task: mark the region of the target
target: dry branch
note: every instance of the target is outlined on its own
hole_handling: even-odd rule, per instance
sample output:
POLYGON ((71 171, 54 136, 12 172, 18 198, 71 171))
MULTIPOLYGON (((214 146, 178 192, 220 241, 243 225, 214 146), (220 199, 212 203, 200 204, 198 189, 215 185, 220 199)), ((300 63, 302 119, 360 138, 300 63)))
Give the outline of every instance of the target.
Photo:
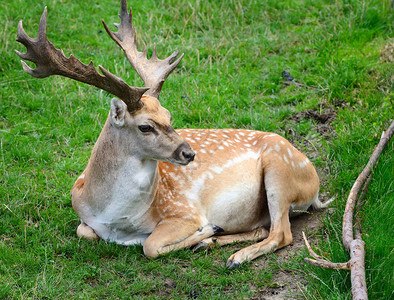
POLYGON ((357 203, 359 208, 361 205, 361 201, 365 193, 370 181, 370 175, 377 162, 380 155, 392 136, 394 131, 394 122, 392 122, 387 131, 383 133, 379 143, 375 149, 366 166, 360 174, 354 184, 349 194, 346 204, 343 220, 343 244, 346 249, 350 251, 350 260, 345 263, 333 263, 326 260, 314 252, 310 246, 304 233, 303 234, 305 244, 311 256, 316 259, 305 258, 305 261, 313 265, 329 269, 345 269, 350 270, 351 274, 352 291, 353 299, 368 299, 365 277, 365 244, 361 237, 361 224, 358 216, 356 219, 356 233, 354 238, 353 227, 353 220, 354 210, 357 203), (361 188, 362 190, 360 195, 361 188))
POLYGON ((343 218, 343 241, 344 247, 348 250, 350 250, 350 245, 353 240, 353 216, 354 208, 356 204, 357 200, 357 196, 369 176, 377 161, 381 153, 393 134, 394 128, 394 122, 392 122, 387 131, 382 136, 378 145, 375 149, 369 161, 364 169, 358 177, 353 186, 349 194, 347 201, 343 218))

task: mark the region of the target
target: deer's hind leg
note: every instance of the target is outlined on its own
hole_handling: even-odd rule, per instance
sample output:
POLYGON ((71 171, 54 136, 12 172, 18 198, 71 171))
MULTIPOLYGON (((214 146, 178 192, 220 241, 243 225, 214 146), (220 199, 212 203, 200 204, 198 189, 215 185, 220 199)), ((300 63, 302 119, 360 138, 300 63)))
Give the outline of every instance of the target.
POLYGON ((289 219, 289 210, 292 199, 292 195, 287 193, 288 189, 283 185, 281 183, 280 179, 276 180, 275 176, 266 176, 264 180, 267 195, 267 199, 271 223, 270 231, 268 237, 264 240, 241 250, 230 256, 226 264, 227 267, 232 268, 239 266, 243 261, 250 261, 264 254, 273 252, 292 243, 292 236, 289 219))
POLYGON ((231 244, 237 242, 241 242, 252 241, 257 242, 262 240, 267 237, 268 237, 269 233, 265 228, 261 227, 252 231, 243 233, 235 234, 221 235, 217 235, 207 238, 203 240, 194 247, 193 246, 193 251, 202 248, 208 248, 216 245, 221 246, 231 244))

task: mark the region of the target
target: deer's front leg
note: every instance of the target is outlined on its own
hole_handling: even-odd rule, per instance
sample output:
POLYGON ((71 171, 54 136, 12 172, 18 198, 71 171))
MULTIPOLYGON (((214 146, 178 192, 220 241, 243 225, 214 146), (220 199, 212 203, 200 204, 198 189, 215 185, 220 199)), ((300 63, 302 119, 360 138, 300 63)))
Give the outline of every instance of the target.
POLYGON ((171 251, 192 246, 207 238, 212 236, 219 232, 223 231, 220 227, 210 224, 202 225, 191 221, 187 222, 183 219, 165 219, 157 226, 145 242, 143 247, 145 255, 149 257, 156 257, 159 255, 167 253, 171 251))

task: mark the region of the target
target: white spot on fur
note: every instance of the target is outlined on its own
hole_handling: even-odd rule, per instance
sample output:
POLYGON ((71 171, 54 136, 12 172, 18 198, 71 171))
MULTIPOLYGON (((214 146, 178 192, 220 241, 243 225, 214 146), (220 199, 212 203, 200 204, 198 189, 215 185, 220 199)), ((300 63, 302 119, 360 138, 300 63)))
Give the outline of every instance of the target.
POLYGON ((283 155, 283 158, 286 163, 289 163, 289 161, 286 156, 287 155, 283 155))
POLYGON ((279 136, 276 134, 269 134, 264 136, 263 135, 263 139, 269 137, 279 136))
POLYGON ((303 168, 307 165, 306 164, 305 162, 301 162, 300 164, 299 162, 299 167, 302 168, 303 168))
POLYGON ((181 179, 182 178, 174 173, 169 173, 169 176, 175 180, 176 180, 176 181, 181 179))
POLYGON ((285 142, 283 140, 279 142, 282 143, 280 144, 285 145, 285 142))
POLYGON ((210 167, 211 170, 217 174, 219 174, 223 172, 223 168, 218 166, 214 166, 210 167))
POLYGON ((309 159, 307 157, 304 162, 299 163, 299 167, 302 168, 303 168, 309 163, 309 159))
POLYGON ((277 144, 275 144, 274 148, 276 152, 279 152, 280 150, 280 146, 277 144))
POLYGON ((292 159, 293 155, 291 151, 289 147, 287 150, 287 151, 289 155, 290 159, 291 157, 292 159))

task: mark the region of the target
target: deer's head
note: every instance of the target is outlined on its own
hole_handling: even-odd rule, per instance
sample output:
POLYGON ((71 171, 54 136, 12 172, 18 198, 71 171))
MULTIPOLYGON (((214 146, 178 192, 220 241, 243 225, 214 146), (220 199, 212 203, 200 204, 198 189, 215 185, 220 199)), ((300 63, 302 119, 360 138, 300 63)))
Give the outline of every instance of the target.
POLYGON ((141 159, 150 159, 167 161, 179 165, 186 165, 194 159, 195 152, 190 147, 175 131, 171 125, 171 114, 161 106, 158 100, 163 83, 170 73, 176 68, 183 56, 176 51, 164 60, 158 59, 155 46, 151 59, 147 58, 145 46, 143 52, 138 52, 136 36, 132 23, 132 12, 128 13, 126 0, 122 0, 121 4, 120 23, 114 25, 119 28, 117 32, 113 32, 103 23, 106 30, 112 39, 122 48, 133 67, 144 81, 146 88, 131 87, 124 81, 100 66, 103 76, 97 72, 92 62, 88 66, 82 63, 72 55, 67 58, 60 49, 56 49, 46 36, 46 28, 47 10, 46 7, 40 21, 37 39, 32 39, 26 34, 20 21, 18 25, 18 41, 27 47, 27 53, 16 52, 21 58, 35 63, 37 68, 33 69, 22 61, 23 68, 29 74, 35 77, 42 78, 54 75, 60 75, 98 87, 118 97, 112 99, 109 117, 111 124, 120 135, 125 146, 129 142, 134 144, 133 151, 137 151, 141 159))
POLYGON ((189 144, 185 142, 183 138, 176 133, 171 124, 171 115, 168 110, 161 106, 159 102, 155 97, 149 96, 143 96, 141 99, 141 108, 135 111, 130 112, 126 104, 117 98, 113 98, 111 102, 110 121, 115 130, 119 131, 120 135, 125 143, 133 143, 134 147, 132 147, 134 155, 138 155, 141 159, 149 159, 167 161, 177 165, 186 165, 194 159, 195 153, 191 148, 189 144))

